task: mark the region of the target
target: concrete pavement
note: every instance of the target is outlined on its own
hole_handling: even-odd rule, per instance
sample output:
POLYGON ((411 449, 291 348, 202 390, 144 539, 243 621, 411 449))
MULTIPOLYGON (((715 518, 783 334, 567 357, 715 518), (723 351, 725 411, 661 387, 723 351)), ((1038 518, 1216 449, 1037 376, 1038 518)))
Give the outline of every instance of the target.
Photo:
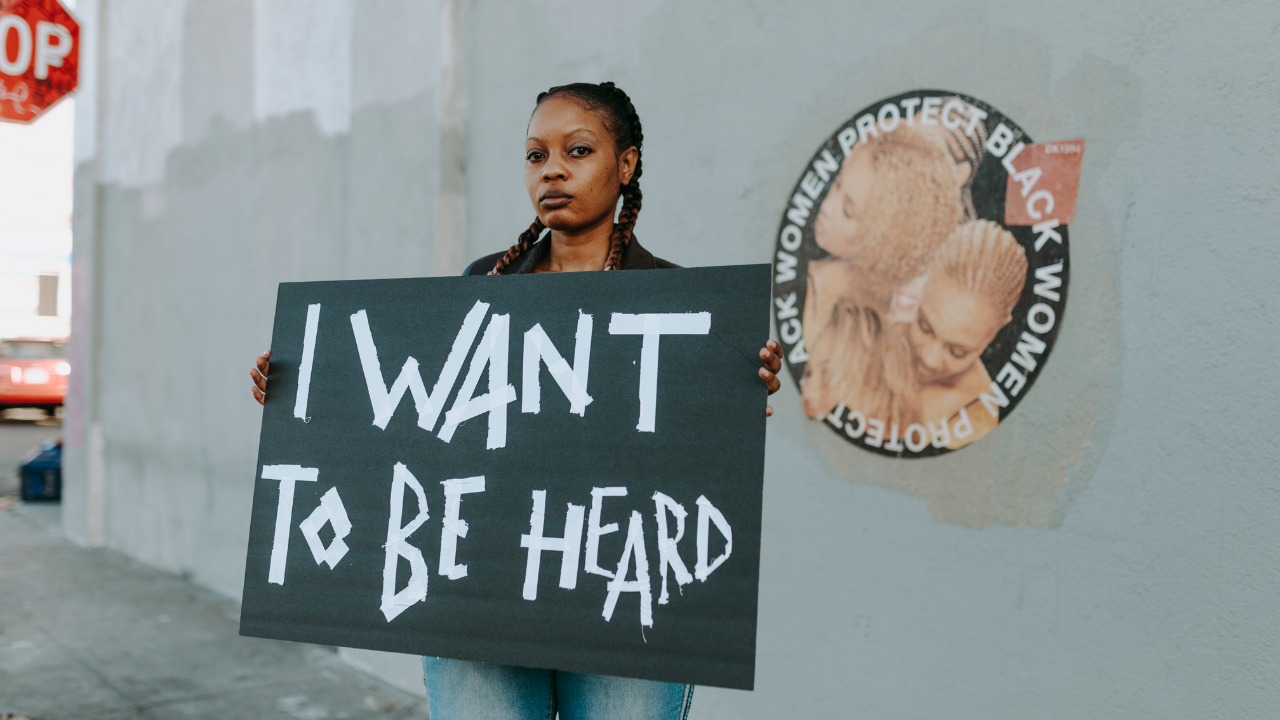
POLYGON ((426 698, 398 691, 342 664, 330 648, 239 637, 237 604, 176 577, 140 564, 113 552, 78 547, 63 538, 57 526, 57 505, 24 504, 0 496, 0 719, 8 713, 37 720, 209 719, 294 720, 335 720, 342 718, 426 719, 426 698))

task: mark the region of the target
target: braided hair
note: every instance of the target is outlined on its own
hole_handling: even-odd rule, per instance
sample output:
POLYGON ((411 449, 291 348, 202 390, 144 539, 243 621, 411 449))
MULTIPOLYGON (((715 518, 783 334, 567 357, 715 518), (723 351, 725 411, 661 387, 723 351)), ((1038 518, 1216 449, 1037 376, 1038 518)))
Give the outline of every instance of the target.
MULTIPOLYGON (((967 222, 978 218, 972 195, 972 188, 985 152, 985 145, 988 134, 984 124, 978 123, 972 128, 974 132, 970 135, 966 128, 961 127, 949 128, 941 123, 933 127, 945 144, 955 164, 954 170, 960 193, 959 201, 961 222, 967 222)), ((943 98, 943 107, 953 102, 965 102, 956 96, 943 98)))
POLYGON ((983 299, 1003 326, 1021 297, 1028 269, 1026 251, 1009 232, 996 223, 986 220, 974 220, 959 226, 940 248, 935 258, 931 276, 948 277, 965 290, 983 299))
MULTIPOLYGON (((820 248, 848 262, 854 272, 861 302, 882 313, 888 310, 894 291, 924 272, 937 248, 961 221, 960 206, 956 201, 954 162, 942 140, 933 133, 918 126, 901 126, 891 133, 876 136, 859 146, 845 159, 841 174, 849 173, 855 158, 862 154, 869 155, 873 176, 868 200, 860 210, 856 234, 835 232, 833 237, 814 236, 820 248)), ((818 213, 838 213, 839 194, 828 193, 818 213)))
MULTIPOLYGON (((549 98, 560 96, 572 99, 587 109, 598 114, 602 123, 611 135, 618 153, 635 146, 637 154, 634 172, 627 184, 621 187, 622 206, 610 237, 610 245, 603 270, 616 270, 621 266, 622 256, 632 239, 633 229, 641 207, 643 197, 638 183, 642 173, 642 154, 643 132, 638 114, 629 96, 612 82, 604 82, 599 84, 579 83, 553 87, 537 96, 535 108, 549 98)), ((499 275, 538 240, 546 226, 536 218, 497 262, 489 275, 499 275)))

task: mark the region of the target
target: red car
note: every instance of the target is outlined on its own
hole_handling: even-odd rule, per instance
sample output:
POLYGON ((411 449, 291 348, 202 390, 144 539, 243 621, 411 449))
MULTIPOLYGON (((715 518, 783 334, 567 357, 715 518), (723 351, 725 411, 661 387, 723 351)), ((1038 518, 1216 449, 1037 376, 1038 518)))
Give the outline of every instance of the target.
POLYGON ((29 339, 0 340, 0 411, 11 408, 39 408, 52 415, 63 405, 70 371, 70 366, 66 359, 65 343, 61 341, 29 339))

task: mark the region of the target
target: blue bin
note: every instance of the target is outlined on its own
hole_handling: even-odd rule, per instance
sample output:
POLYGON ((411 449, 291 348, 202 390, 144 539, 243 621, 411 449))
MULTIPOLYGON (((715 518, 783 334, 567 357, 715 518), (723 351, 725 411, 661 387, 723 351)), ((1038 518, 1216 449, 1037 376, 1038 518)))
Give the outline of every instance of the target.
POLYGON ((25 462, 19 466, 20 492, 23 501, 39 500, 60 501, 62 480, 61 473, 61 459, 62 445, 60 440, 50 440, 41 444, 25 462))

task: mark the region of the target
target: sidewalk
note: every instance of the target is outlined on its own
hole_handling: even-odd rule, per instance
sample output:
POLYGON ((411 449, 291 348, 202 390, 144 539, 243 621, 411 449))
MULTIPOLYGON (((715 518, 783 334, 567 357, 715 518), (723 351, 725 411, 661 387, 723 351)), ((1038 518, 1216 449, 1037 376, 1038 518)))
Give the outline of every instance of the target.
POLYGON ((239 637, 236 603, 173 576, 104 550, 80 548, 61 537, 57 524, 57 505, 19 505, 0 499, 0 719, 12 715, 37 720, 211 719, 286 720, 335 720, 343 718, 427 719, 426 699, 393 689, 343 664, 332 650, 316 646, 239 637))

